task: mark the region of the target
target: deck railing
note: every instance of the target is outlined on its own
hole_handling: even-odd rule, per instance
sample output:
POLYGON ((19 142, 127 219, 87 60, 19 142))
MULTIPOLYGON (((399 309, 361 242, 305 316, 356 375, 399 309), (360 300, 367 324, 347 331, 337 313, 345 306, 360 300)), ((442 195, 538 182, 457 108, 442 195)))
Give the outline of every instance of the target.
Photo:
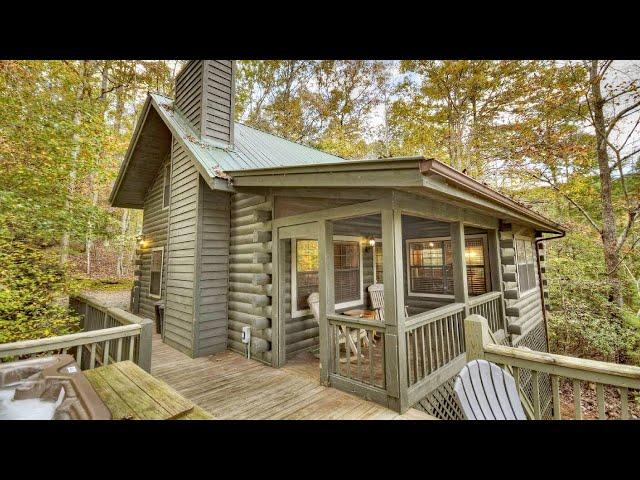
MULTIPOLYGON (((454 303, 410 317, 406 320, 405 327, 407 381, 409 404, 418 400, 460 370, 464 364, 465 343, 464 330, 465 303, 454 303)), ((467 310, 484 312, 491 318, 490 329, 496 337, 502 339, 505 333, 502 292, 490 292, 470 299, 466 306, 467 310)))
MULTIPOLYGON (((479 315, 471 315, 465 319, 465 332, 467 348, 467 361, 479 358, 510 368, 517 383, 520 377, 520 370, 527 370, 531 371, 533 394, 533 419, 543 418, 540 390, 540 374, 549 374, 551 378, 552 393, 553 419, 561 419, 560 388, 560 379, 565 378, 571 381, 573 388, 573 410, 575 419, 583 419, 582 392, 581 382, 595 384, 597 403, 598 418, 603 419, 607 418, 605 395, 605 386, 618 388, 620 396, 620 419, 630 419, 628 397, 630 389, 640 389, 640 367, 631 366, 578 358, 505 346, 492 343, 488 332, 489 326, 487 319, 479 315)), ((518 384, 518 390, 523 394, 518 384)))
POLYGON ((502 292, 490 292, 485 294, 470 298, 467 304, 469 309, 469 314, 477 314, 482 316, 488 320, 489 325, 491 332, 495 334, 501 330, 506 333, 506 318, 504 310, 504 302, 502 296, 502 292))
POLYGON ((11 357, 21 358, 38 356, 42 354, 73 353, 81 370, 92 369, 98 366, 123 360, 131 360, 149 372, 151 364, 151 344, 153 324, 151 320, 136 316, 119 308, 107 307, 84 295, 80 295, 70 298, 70 308, 81 315, 82 332, 67 335, 9 343, 0 345, 0 359, 11 357))
POLYGON ((386 401, 386 395, 385 332, 385 325, 380 322, 351 317, 337 314, 328 314, 327 318, 329 326, 329 338, 331 363, 329 371, 332 386, 355 393, 370 399, 377 399, 382 402, 386 401))

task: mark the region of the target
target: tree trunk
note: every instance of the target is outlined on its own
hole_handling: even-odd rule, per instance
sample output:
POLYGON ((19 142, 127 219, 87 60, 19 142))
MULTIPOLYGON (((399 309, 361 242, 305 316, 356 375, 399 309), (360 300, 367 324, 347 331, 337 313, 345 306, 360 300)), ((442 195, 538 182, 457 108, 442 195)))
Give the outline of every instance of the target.
POLYGON ((601 209, 602 213, 602 228, 601 235, 606 271, 610 287, 609 300, 621 308, 622 304, 622 295, 619 274, 618 276, 619 254, 617 250, 616 229, 616 221, 612 197, 612 184, 607 145, 607 128, 604 113, 604 103, 601 90, 601 79, 598 73, 598 60, 591 61, 590 76, 591 91, 592 97, 591 105, 595 130, 597 159, 599 168, 601 209))
MULTIPOLYGON (((69 173, 68 194, 64 204, 65 211, 69 211, 71 204, 71 198, 75 192, 77 180, 77 161, 80 150, 80 140, 79 129, 82 119, 80 104, 85 97, 86 83, 89 72, 90 61, 84 60, 82 63, 82 79, 77 91, 76 96, 77 104, 73 114, 72 121, 75 128, 72 138, 71 165, 71 169, 69 173)), ((70 232, 66 229, 61 237, 60 248, 60 264, 64 266, 68 260, 70 237, 70 232)))
POLYGON ((119 243, 119 248, 117 260, 116 271, 116 276, 124 276, 124 259, 126 248, 126 234, 128 229, 129 219, 129 209, 123 209, 121 220, 121 235, 119 243))

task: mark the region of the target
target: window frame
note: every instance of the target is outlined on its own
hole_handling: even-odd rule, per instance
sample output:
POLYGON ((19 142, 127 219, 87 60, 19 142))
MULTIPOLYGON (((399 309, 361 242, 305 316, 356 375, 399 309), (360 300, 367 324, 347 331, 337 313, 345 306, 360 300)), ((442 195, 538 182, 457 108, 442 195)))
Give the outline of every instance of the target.
MULTIPOLYGON (((311 315, 311 309, 297 310, 297 240, 313 240, 317 242, 318 240, 313 238, 295 237, 291 237, 291 244, 291 318, 297 318, 311 315)), ((364 288, 363 256, 362 237, 355 236, 333 235, 333 242, 340 241, 354 242, 358 244, 359 254, 359 265, 360 287, 358 291, 360 295, 359 300, 355 300, 334 305, 336 310, 357 306, 364 305, 364 296, 363 292, 364 288)))
POLYGON ((163 166, 163 178, 162 211, 166 210, 170 207, 171 187, 171 160, 163 166), (166 194, 167 192, 167 182, 168 180, 169 185, 168 199, 166 194), (166 177, 168 173, 168 178, 166 177))
POLYGON ((379 282, 377 282, 377 275, 378 271, 377 264, 377 246, 379 243, 382 247, 382 239, 380 238, 374 238, 375 243, 373 247, 372 246, 373 264, 373 279, 375 284, 383 284, 383 281, 379 282))
MULTIPOLYGON (((432 241, 450 241, 452 236, 441 236, 439 237, 430 237, 410 239, 405 239, 406 271, 406 287, 408 297, 420 297, 433 298, 454 299, 456 294, 445 294, 429 293, 415 292, 411 290, 410 271, 411 267, 410 260, 410 243, 422 243, 432 241)), ((488 237, 486 233, 473 234, 465 235, 465 239, 479 238, 483 239, 484 266, 485 274, 485 282, 487 293, 491 292, 490 277, 490 261, 488 249, 488 237)))
MULTIPOLYGON (((538 264, 539 262, 535 240, 527 236, 514 234, 514 247, 515 261, 517 285, 518 292, 521 297, 529 295, 539 289, 538 264), (531 244, 533 265, 533 286, 526 290, 521 290, 519 258, 517 243, 518 240, 531 244)), ((526 244, 525 246, 525 258, 526 256, 526 244)), ((524 264, 528 266, 529 262, 524 264)))
POLYGON ((156 299, 162 299, 162 285, 164 265, 164 246, 159 247, 155 247, 150 250, 150 256, 149 273, 149 282, 148 297, 156 299), (152 272, 153 258, 154 252, 158 251, 162 251, 161 255, 160 268, 159 272, 160 274, 159 289, 159 293, 157 294, 152 293, 151 290, 152 283, 151 279, 153 271, 152 272))

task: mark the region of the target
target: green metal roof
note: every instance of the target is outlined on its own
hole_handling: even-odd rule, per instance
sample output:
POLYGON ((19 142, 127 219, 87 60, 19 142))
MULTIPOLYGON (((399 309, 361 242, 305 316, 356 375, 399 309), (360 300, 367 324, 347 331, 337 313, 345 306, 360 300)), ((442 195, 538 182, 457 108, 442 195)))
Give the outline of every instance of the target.
POLYGON ((172 99, 156 94, 150 94, 153 103, 161 116, 198 161, 207 173, 215 177, 225 177, 224 172, 258 169, 346 162, 343 158, 291 141, 237 122, 234 123, 234 146, 230 147, 204 139, 200 140, 186 120, 174 110, 172 99))

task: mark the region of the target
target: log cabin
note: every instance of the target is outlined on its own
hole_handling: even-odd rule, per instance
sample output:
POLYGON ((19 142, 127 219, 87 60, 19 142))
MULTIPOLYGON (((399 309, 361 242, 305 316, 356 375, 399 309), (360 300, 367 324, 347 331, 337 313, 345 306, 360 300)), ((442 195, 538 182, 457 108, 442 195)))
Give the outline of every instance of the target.
MULTIPOLYGON (((149 92, 110 197, 111 206, 143 210, 143 224, 137 252, 137 269, 131 301, 133 313, 154 319, 157 305, 163 308, 162 342, 192 357, 208 356, 229 349, 278 369, 297 356, 316 363, 320 383, 367 398, 402 413, 416 407, 440 418, 460 418, 460 412, 452 396, 452 381, 465 363, 464 318, 476 312, 487 319, 494 342, 547 352, 545 313, 546 291, 544 241, 564 235, 563 226, 437 160, 418 156, 369 160, 347 160, 234 121, 235 61, 223 60, 192 60, 176 76, 175 99, 149 92), (317 316, 308 301, 313 292, 318 295, 317 316)), ((551 387, 542 380, 542 411, 551 411, 551 387)), ((531 391, 530 379, 521 378, 523 389, 531 391)))

